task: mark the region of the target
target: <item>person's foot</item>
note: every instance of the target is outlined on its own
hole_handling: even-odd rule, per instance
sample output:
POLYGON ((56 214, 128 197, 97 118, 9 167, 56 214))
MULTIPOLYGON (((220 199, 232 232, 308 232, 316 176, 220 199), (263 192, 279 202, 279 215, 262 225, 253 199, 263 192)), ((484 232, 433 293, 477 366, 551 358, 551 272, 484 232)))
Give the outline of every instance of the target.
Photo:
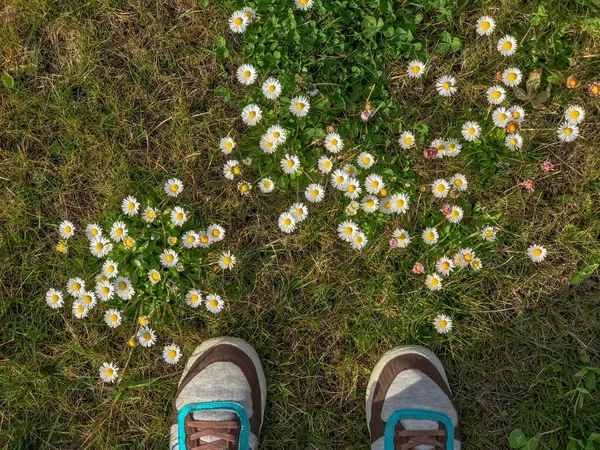
POLYGON ((451 401, 451 393, 446 374, 440 360, 428 349, 418 346, 406 346, 393 349, 385 354, 374 369, 367 387, 366 410, 368 426, 371 438, 371 450, 460 450, 461 447, 457 413, 451 401))
POLYGON ((188 361, 180 381, 174 400, 174 415, 171 428, 170 450, 221 450, 256 449, 262 424, 266 399, 266 381, 260 359, 252 347, 243 340, 229 337, 222 337, 206 341, 196 349, 188 361))

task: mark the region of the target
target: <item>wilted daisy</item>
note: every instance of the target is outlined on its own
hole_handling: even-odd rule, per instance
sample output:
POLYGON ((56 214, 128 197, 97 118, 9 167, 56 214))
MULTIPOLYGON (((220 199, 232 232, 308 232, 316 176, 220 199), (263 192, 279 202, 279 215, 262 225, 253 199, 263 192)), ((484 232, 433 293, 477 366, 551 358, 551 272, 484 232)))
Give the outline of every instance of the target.
POLYGON ((502 75, 502 80, 504 84, 510 87, 516 87, 521 83, 522 79, 522 73, 517 67, 512 67, 505 70, 502 75))
POLYGON ((358 209, 360 205, 357 201, 353 200, 346 206, 345 210, 345 214, 349 216, 353 216, 357 214, 358 213, 358 209))
POLYGON ((378 198, 372 195, 366 195, 361 201, 361 206, 364 211, 368 213, 372 213, 377 211, 379 206, 379 202, 378 198))
POLYGON ((262 91, 265 97, 270 100, 274 100, 278 98, 281 93, 282 89, 281 83, 275 78, 270 77, 263 83, 262 87, 262 91))
POLYGON ((497 107, 492 114, 492 118, 495 126, 503 129, 512 118, 509 109, 502 107, 497 107))
POLYGON ((308 97, 303 96, 297 96, 291 99, 291 103, 289 108, 291 113, 297 117, 302 118, 300 117, 305 117, 308 113, 310 109, 310 105, 308 97))
POLYGON ((284 173, 289 174, 293 174, 297 172, 301 167, 299 158, 295 155, 286 154, 284 158, 280 161, 280 165, 284 173))
POLYGON ((339 224, 337 228, 338 236, 343 240, 347 242, 351 242, 354 237, 359 231, 359 227, 355 222, 351 221, 344 221, 339 224))
POLYGON ((154 330, 146 326, 141 327, 137 334, 137 338, 139 343, 144 347, 148 348, 152 346, 156 343, 156 335, 154 330))
POLYGON ((470 266, 476 271, 481 270, 482 268, 482 263, 480 259, 479 258, 475 258, 471 261, 470 266))
POLYGON ((506 92, 504 88, 498 85, 496 85, 489 88, 486 92, 487 99, 490 104, 495 105, 502 103, 506 96, 506 92))
POLYGON ((174 344, 172 344, 164 347, 162 355, 164 360, 167 364, 174 365, 178 363, 182 356, 182 352, 180 347, 174 344))
POLYGON ((337 153, 344 149, 344 144, 342 139, 338 133, 333 132, 326 135, 324 140, 324 144, 326 149, 332 153, 337 153))
POLYGON ((422 233, 422 238, 424 242, 428 245, 433 245, 437 243, 439 239, 439 236, 436 228, 434 227, 428 227, 430 228, 425 228, 422 233))
POLYGON ((67 285, 67 291, 70 295, 74 297, 79 298, 85 290, 85 281, 79 277, 75 277, 68 280, 67 285))
POLYGON ((385 186, 383 179, 380 175, 376 174, 371 174, 366 177, 364 185, 367 192, 371 194, 378 194, 385 186))
POLYGON ((202 298, 201 294, 198 290, 194 289, 190 289, 187 293, 185 297, 185 303, 189 306, 193 308, 195 308, 199 307, 202 303, 202 298))
POLYGON ((419 78, 424 74, 425 70, 425 64, 420 61, 416 60, 412 60, 414 61, 409 62, 407 69, 407 75, 412 78, 419 78))
POLYGON ((170 214, 170 219, 173 224, 177 226, 183 226, 187 220, 188 219, 186 211, 182 208, 178 206, 174 207, 170 214))
POLYGON ((414 136, 411 132, 405 131, 401 134, 401 135, 399 139, 399 143, 402 148, 405 149, 409 149, 414 146, 416 141, 414 136))
POLYGON ((114 309, 110 309, 105 312, 104 316, 104 320, 107 326, 111 328, 115 328, 119 326, 122 322, 122 318, 121 314, 118 310, 114 309))
POLYGON ((206 296, 205 303, 205 308, 210 312, 214 314, 220 313, 224 306, 224 300, 218 295, 214 294, 210 294, 206 296))
POLYGON ((154 284, 158 283, 161 279, 162 278, 160 272, 154 269, 150 269, 148 273, 148 280, 153 284, 154 284))
POLYGON ((537 263, 542 261, 546 258, 547 254, 547 251, 545 247, 538 245, 532 245, 527 249, 527 253, 531 260, 532 261, 537 263))
POLYGON ((498 41, 497 48, 500 53, 504 56, 512 56, 516 52, 518 44, 516 40, 513 36, 507 35, 498 41))
POLYGON ((275 187, 275 185, 271 179, 269 178, 264 178, 258 182, 259 189, 264 193, 269 193, 273 191, 275 187))
POLYGON ((450 186, 448 182, 446 180, 442 179, 438 179, 433 182, 431 186, 431 190, 433 194, 436 198, 445 198, 448 194, 450 190, 450 186))
POLYGON ((241 115, 243 121, 246 125, 250 126, 254 126, 258 124, 262 118, 262 112, 259 106, 255 104, 247 104, 243 109, 241 115))
POLYGON ((63 296, 62 292, 55 289, 50 289, 46 292, 45 299, 47 304, 50 308, 55 309, 61 308, 64 304, 63 296))
POLYGON ((405 248, 411 243, 411 239, 409 234, 406 230, 402 229, 396 229, 393 233, 393 237, 397 242, 397 246, 401 248, 405 248))
POLYGON ((302 203, 298 202, 293 204, 288 211, 292 216, 296 222, 297 223, 299 223, 303 221, 307 218, 308 214, 308 210, 306 206, 302 203))
POLYGON ((122 201, 122 205, 121 205, 123 213, 129 216, 133 216, 137 214, 139 209, 139 202, 132 196, 128 196, 122 201))
POLYGON ((465 248, 458 251, 461 256, 461 258, 466 264, 470 264, 473 260, 475 258, 475 254, 471 248, 465 248))
POLYGON ((118 378, 118 372, 119 368, 111 362, 104 362, 99 370, 99 375, 102 381, 110 383, 114 383, 118 378))
POLYGON ((114 288, 112 284, 107 280, 103 281, 97 283, 95 287, 95 293, 98 299, 104 302, 108 301, 112 299, 114 295, 114 288))
POLYGON ((289 233, 293 232, 296 226, 296 221, 292 215, 288 212, 283 212, 279 217, 278 221, 278 225, 281 231, 285 233, 289 233))
POLYGON ((84 318, 88 315, 89 311, 83 303, 78 299, 72 305, 72 314, 73 314, 75 318, 80 319, 84 318))
POLYGON ((164 186, 164 191, 168 196, 172 197, 176 197, 182 192, 183 188, 183 183, 181 180, 174 178, 170 178, 172 179, 168 179, 164 186))
POLYGON ((367 245, 368 241, 366 236, 363 232, 359 231, 351 238, 350 245, 353 250, 359 250, 363 248, 367 245))
POLYGON ((517 105, 513 105, 509 110, 510 115, 512 119, 513 120, 520 124, 524 121, 525 117, 525 112, 523 108, 517 105))
POLYGON ((232 138, 228 137, 224 137, 220 139, 219 147, 222 153, 226 155, 230 154, 233 150, 236 145, 235 141, 232 138))
POLYGON ((427 275, 426 282, 425 280, 426 285, 430 291, 436 291, 441 289, 442 287, 442 281, 440 275, 434 273, 434 274, 427 275))
POLYGON ((229 251, 226 251, 222 253, 222 254, 219 258, 218 263, 219 267, 224 270, 227 269, 231 270, 235 265, 237 261, 236 257, 229 251))
POLYGON ((481 128, 477 122, 473 121, 467 121, 462 127, 461 131, 462 135, 465 140, 470 142, 476 140, 480 136, 481 132, 481 128))
POLYGON ((447 276, 451 273, 455 266, 453 261, 450 259, 444 256, 444 257, 439 258, 436 263, 436 270, 440 275, 447 276))
POLYGON ((65 220, 60 223, 58 228, 59 234, 63 239, 67 240, 71 237, 72 237, 75 231, 75 228, 71 221, 65 220))
POLYGON ((457 139, 453 138, 449 138, 446 142, 446 155, 450 157, 452 157, 456 156, 460 153, 462 146, 457 139))
POLYGON ((86 237, 90 240, 91 240, 97 237, 101 237, 102 235, 102 230, 100 226, 96 224, 88 224, 85 231, 86 237))
POLYGON ((453 329, 453 323, 451 318, 447 316, 442 314, 437 316, 434 320, 433 325, 436 331, 440 334, 446 334, 453 329))
POLYGON ((199 239, 198 235, 195 231, 191 230, 186 232, 185 232, 182 237, 182 242, 185 248, 191 249, 192 248, 196 248, 199 244, 199 239))
POLYGON ((228 160, 225 164, 223 168, 223 173, 225 178, 230 180, 234 180, 235 176, 239 176, 241 173, 241 169, 239 165, 239 161, 235 160, 228 160))
POLYGON ((123 277, 117 277, 113 283, 113 287, 115 292, 118 297, 124 300, 128 300, 132 298, 135 293, 135 291, 129 278, 123 277))
POLYGON ((484 36, 491 35, 495 28, 495 21, 491 17, 487 16, 483 16, 478 19, 476 26, 476 31, 480 36, 484 36))
POLYGON ((558 127, 557 134, 559 139, 563 142, 571 142, 575 140, 579 135, 579 130, 577 125, 571 123, 565 122, 558 127))
POLYGON ((179 261, 179 257, 177 253, 173 250, 171 249, 164 249, 160 256, 160 260, 162 265, 165 267, 170 268, 176 266, 179 261))
POLYGON ((505 146, 509 149, 513 151, 519 150, 522 146, 523 144, 523 140, 521 135, 519 134, 510 134, 505 137, 505 146))
POLYGON ((570 105, 565 112, 564 117, 566 121, 572 124, 578 124, 584 120, 585 116, 585 110, 581 106, 577 105, 570 105))
POLYGON ((142 220, 147 223, 151 223, 152 222, 156 219, 157 215, 157 214, 156 210, 149 206, 148 205, 142 213, 142 220))
POLYGON ((481 232, 481 237, 485 240, 490 242, 495 240, 496 238, 496 231, 494 227, 489 226, 484 228, 481 232))
POLYGON ((461 207, 457 206, 452 206, 450 211, 446 216, 447 220, 452 223, 459 223, 463 217, 464 213, 463 209, 461 207))
POLYGON ((115 262, 110 260, 106 260, 108 261, 105 261, 102 267, 102 273, 108 278, 114 278, 118 273, 118 263, 115 262))
POLYGON ((318 168, 321 173, 326 174, 330 173, 332 169, 333 165, 332 161, 326 156, 321 156, 321 157, 318 161, 318 168))
POLYGON ((237 33, 243 33, 247 27, 249 23, 248 19, 246 15, 243 11, 236 11, 229 17, 229 26, 232 32, 237 33))
POLYGON ((209 235, 212 242, 217 242, 222 241, 225 237, 225 230, 222 226, 212 223, 207 229, 207 234, 209 235))
POLYGON ((105 257, 112 249, 112 243, 107 239, 100 236, 90 239, 89 248, 92 255, 96 257, 101 258, 105 257))
POLYGON ((345 184, 343 189, 345 197, 352 199, 356 199, 361 195, 362 189, 359 182, 356 178, 352 177, 348 177, 345 184))
POLYGON ((256 70, 253 65, 247 64, 242 64, 237 70, 237 76, 238 82, 244 85, 250 85, 255 82, 257 78, 257 74, 256 70))
POLYGON ((249 195, 250 192, 252 188, 252 186, 250 183, 243 181, 241 182, 239 182, 237 187, 239 192, 243 195, 249 195))
POLYGON ((337 169, 331 174, 330 179, 331 185, 335 188, 339 190, 340 190, 344 189, 346 182, 349 177, 343 170, 339 169, 337 169))
POLYGON ((63 241, 59 241, 56 246, 56 250, 61 253, 66 253, 68 250, 68 245, 63 241))
POLYGON ((305 191, 305 196, 308 201, 312 203, 317 203, 322 201, 324 197, 325 193, 324 187, 317 183, 313 183, 308 185, 305 191))
POLYGON ((277 124, 276 125, 270 126, 267 130, 265 134, 277 145, 279 145, 285 142, 287 138, 287 134, 284 128, 277 124))
POLYGON ((456 83, 456 79, 452 76, 442 76, 437 80, 436 84, 436 88, 439 95, 446 97, 453 95, 457 90, 456 83))

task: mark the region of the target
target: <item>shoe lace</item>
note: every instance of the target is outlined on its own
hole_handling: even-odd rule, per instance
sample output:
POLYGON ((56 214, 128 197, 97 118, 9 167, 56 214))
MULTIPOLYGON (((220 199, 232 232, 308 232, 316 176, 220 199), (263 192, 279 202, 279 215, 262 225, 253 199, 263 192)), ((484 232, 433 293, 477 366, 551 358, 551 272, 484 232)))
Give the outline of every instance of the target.
POLYGON ((406 442, 400 444, 399 450, 407 450, 414 449, 418 446, 425 445, 433 446, 434 448, 445 449, 446 430, 404 430, 398 432, 397 436, 405 439, 401 440, 406 442), (441 443, 439 439, 438 441, 439 436, 443 438, 441 443))
POLYGON ((236 448, 240 429, 238 422, 234 421, 199 421, 198 420, 186 420, 187 441, 186 446, 188 450, 226 450, 236 448), (200 438, 209 437, 217 439, 210 442, 206 442, 200 438))

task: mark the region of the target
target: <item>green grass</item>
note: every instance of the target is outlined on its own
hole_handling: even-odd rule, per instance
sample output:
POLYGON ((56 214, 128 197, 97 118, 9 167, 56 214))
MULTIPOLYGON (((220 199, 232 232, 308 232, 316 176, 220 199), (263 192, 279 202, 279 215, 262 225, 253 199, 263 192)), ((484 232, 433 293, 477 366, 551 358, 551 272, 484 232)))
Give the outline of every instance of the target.
MULTIPOLYGON (((195 206, 205 218, 219 221, 228 229, 227 245, 241 260, 232 274, 205 268, 202 290, 224 293, 229 303, 223 314, 215 317, 171 303, 153 321, 160 336, 182 345, 187 356, 206 338, 231 334, 252 342, 263 360, 269 385, 266 419, 261 441, 264 449, 368 449, 364 407, 365 386, 371 369, 385 350, 400 344, 424 344, 439 354, 446 366, 461 419, 466 449, 504 449, 511 429, 522 428, 528 436, 543 432, 541 448, 565 448, 569 437, 583 439, 600 429, 599 393, 594 391, 579 411, 566 393, 575 387, 572 376, 584 366, 600 366, 600 278, 597 273, 578 287, 568 287, 570 276, 600 250, 600 102, 583 91, 554 86, 548 108, 530 117, 526 127, 534 145, 483 176, 476 151, 441 165, 425 161, 417 151, 407 157, 419 186, 460 169, 470 179, 469 201, 474 210, 496 216, 503 231, 496 245, 482 248, 483 271, 456 274, 440 293, 425 292, 421 279, 407 273, 414 260, 388 248, 388 236, 401 220, 383 224, 367 249, 357 254, 339 243, 334 231, 343 202, 337 198, 316 206, 297 234, 282 236, 275 223, 280 212, 297 197, 292 190, 244 199, 221 175, 223 157, 218 152, 218 139, 233 127, 240 132, 238 103, 244 94, 228 75, 239 66, 241 42, 230 40, 231 58, 217 62, 213 51, 216 35, 226 35, 226 15, 241 4, 231 2, 215 7, 191 0, 166 2, 11 0, 0 6, 0 72, 10 72, 17 82, 12 90, 0 86, 0 368, 0 449, 64 448, 167 448, 171 402, 181 371, 156 362, 160 349, 130 351, 126 344, 134 326, 126 325, 109 334, 99 318, 75 322, 68 313, 50 313, 43 301, 45 291, 81 271, 88 254, 84 245, 72 245, 67 257, 55 253, 56 225, 67 216, 81 227, 115 210, 123 195, 157 193, 167 177, 179 176, 186 184, 185 203, 195 206), (588 114, 580 139, 568 146, 557 143, 553 131, 563 107, 580 102, 588 114), (98 365, 112 359, 124 367, 122 382, 114 387, 102 386, 97 377, 98 365), (447 338, 436 335, 429 323, 440 311, 453 315, 458 328, 447 338), (551 252, 547 261, 535 267, 524 258, 526 242, 544 243, 551 252), (551 177, 541 177, 538 164, 549 157, 559 168, 551 177), (232 89, 232 100, 227 104, 213 92, 219 83, 232 89), (532 195, 515 186, 531 175, 538 183, 532 195), (31 73, 18 67, 35 64, 31 73)), ((435 2, 453 13, 452 21, 440 21, 440 11, 430 11, 418 29, 429 53, 443 30, 461 38, 464 53, 433 56, 434 74, 455 67, 469 82, 454 101, 442 102, 428 88, 408 89, 403 80, 390 80, 404 70, 406 60, 387 55, 385 65, 390 97, 405 114, 391 122, 396 131, 401 123, 424 123, 429 127, 428 141, 459 123, 452 118, 473 117, 478 106, 475 91, 490 85, 499 60, 468 26, 484 11, 492 13, 504 31, 514 24, 525 32, 532 19, 533 5, 519 2, 435 2)), ((600 63, 600 30, 582 34, 579 27, 593 16, 591 5, 544 1, 549 16, 568 25, 564 41, 574 44, 569 70, 546 66, 561 84, 571 74, 586 84, 598 78, 600 63)), ((390 131, 385 135, 390 143, 398 136, 390 131)))

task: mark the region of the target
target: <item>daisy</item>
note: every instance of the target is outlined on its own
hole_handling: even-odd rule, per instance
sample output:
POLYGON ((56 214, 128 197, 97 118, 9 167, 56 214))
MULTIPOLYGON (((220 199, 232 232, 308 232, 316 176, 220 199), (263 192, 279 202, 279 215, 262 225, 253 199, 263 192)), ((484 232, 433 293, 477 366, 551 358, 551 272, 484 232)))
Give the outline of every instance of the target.
POLYGON ((270 154, 274 153, 276 150, 278 145, 272 138, 272 137, 267 134, 264 134, 261 138, 259 145, 260 147, 265 153, 270 154))
POLYGON ((123 213, 129 216, 133 216, 137 214, 139 209, 139 202, 132 196, 128 196, 122 201, 122 205, 121 205, 123 213))
POLYGON ((343 189, 344 193, 344 196, 353 200, 359 197, 362 191, 358 180, 353 177, 349 177, 346 181, 346 183, 343 189))
POLYGON ((194 289, 192 289, 187 292, 185 299, 185 303, 189 306, 193 308, 195 308, 199 307, 202 303, 202 298, 201 294, 198 290, 194 289))
POLYGON ((225 237, 225 229, 221 226, 217 224, 211 224, 207 229, 207 234, 210 236, 211 242, 217 242, 222 241, 225 237))
POLYGON ((313 183, 308 185, 305 191, 305 196, 308 201, 312 203, 320 203, 323 199, 325 194, 324 187, 317 183, 313 183))
POLYGON ((391 196, 389 200, 392 204, 392 209, 394 213, 405 213, 409 208, 409 198, 406 194, 402 193, 396 193, 391 196))
POLYGON ((357 158, 357 164, 363 169, 368 169, 372 167, 375 162, 375 157, 371 154, 367 152, 362 152, 357 158))
POLYGON ((371 174, 365 178, 365 188, 368 193, 373 194, 378 194, 385 186, 383 179, 380 175, 376 174, 371 174))
POLYGON ((206 296, 205 304, 205 308, 210 312, 214 314, 220 313, 224 306, 224 300, 218 295, 214 294, 210 294, 206 296))
POLYGON ((104 362, 99 370, 99 374, 102 381, 109 383, 114 383, 118 378, 118 372, 119 368, 111 362, 110 363, 104 362))
POLYGON ((594 83, 590 83, 588 90, 590 96, 596 96, 600 95, 600 82, 592 82, 594 83))
POLYGON ((464 174, 457 173, 451 178, 450 179, 450 183, 455 190, 459 191, 464 191, 468 189, 468 182, 464 174))
POLYGON ((176 226, 183 226, 187 220, 188 219, 186 211, 182 208, 177 206, 175 207, 174 207, 170 214, 170 219, 172 223, 176 226))
POLYGON ((517 67, 512 67, 505 70, 502 75, 502 80, 504 84, 510 87, 516 87, 521 83, 522 79, 522 73, 517 67))
POLYGON ((67 286, 67 291, 70 295, 74 297, 79 298, 85 290, 85 281, 78 277, 68 279, 67 286))
POLYGON ((128 233, 127 227, 126 227, 125 223, 121 221, 118 221, 114 223, 113 224, 110 231, 110 237, 116 242, 120 242, 124 240, 128 233))
POLYGON ((412 148, 415 144, 416 140, 415 141, 415 136, 410 132, 408 131, 404 131, 401 135, 399 139, 399 142, 400 146, 404 149, 408 149, 412 148))
POLYGON ((513 151, 519 150, 522 146, 523 144, 523 140, 521 135, 519 134, 508 134, 505 138, 505 146, 509 149, 513 151))
POLYGON ((239 162, 236 160, 228 160, 225 164, 223 168, 223 173, 225 178, 230 180, 234 180, 235 176, 239 176, 241 173, 241 169, 239 166, 239 162))
POLYGON ((67 240, 71 237, 72 237, 75 231, 75 228, 72 222, 65 220, 60 223, 58 228, 59 234, 63 239, 67 240))
POLYGON ((538 245, 533 245, 529 247, 528 246, 527 253, 531 260, 532 261, 537 263, 543 261, 546 257, 547 255, 547 251, 545 247, 538 245))
POLYGON ((422 263, 417 262, 410 271, 415 274, 423 274, 425 269, 422 263))
POLYGON ((102 273, 98 273, 95 277, 95 282, 98 283, 106 281, 108 281, 108 277, 107 277, 102 273))
POLYGON ((571 142, 575 140, 579 135, 579 131, 578 126, 570 123, 566 122, 561 124, 557 130, 557 134, 560 141, 565 142, 571 142))
POLYGON ((499 107, 494 110, 492 117, 495 126, 500 128, 504 128, 511 119, 512 117, 508 108, 503 107, 499 107))
POLYGON ((497 105, 503 102, 506 97, 506 92, 504 88, 498 85, 496 85, 489 88, 486 92, 488 102, 493 105, 497 105))
POLYGON ((433 245, 437 243, 439 239, 439 236, 436 228, 434 227, 428 227, 430 228, 425 228, 423 232, 422 233, 422 238, 426 245, 433 245))
POLYGON ((456 79, 452 76, 443 76, 436 81, 436 87, 438 94, 445 97, 449 97, 454 94, 457 90, 456 83, 456 79))
POLYGON ((326 174, 330 173, 332 169, 333 165, 332 161, 326 156, 322 156, 318 161, 318 169, 321 173, 326 174))
POLYGON ((117 277, 113 283, 113 287, 115 292, 118 297, 124 300, 128 300, 132 298, 135 293, 135 290, 132 285, 130 280, 125 277, 117 277))
POLYGON ((344 149, 344 144, 342 139, 338 133, 332 132, 327 135, 324 140, 324 144, 326 149, 332 153, 337 153, 344 149))
POLYGON ((482 269, 482 263, 480 259, 478 258, 474 258, 471 262, 470 264, 472 268, 476 271, 478 271, 482 269))
POLYGON ((225 270, 226 269, 232 270, 233 266, 236 264, 237 260, 235 256, 229 251, 224 251, 226 252, 223 252, 218 261, 218 265, 219 265, 221 269, 225 270))
POLYGON ((355 222, 351 221, 344 221, 339 224, 337 228, 338 236, 343 240, 347 242, 351 242, 355 236, 359 231, 359 227, 355 222))
POLYGON ((174 344, 172 344, 164 347, 162 355, 164 360, 167 364, 174 365, 178 363, 182 356, 182 352, 180 347, 174 344))
POLYGON ((426 282, 425 280, 426 285, 430 291, 436 291, 441 289, 442 287, 442 282, 441 277, 437 274, 430 274, 432 275, 427 275, 426 282))
POLYGON ((258 124, 262 118, 262 112, 259 106, 255 104, 247 104, 243 109, 241 115, 243 121, 246 125, 250 126, 254 126, 258 124))
POLYGON ((431 148, 435 148, 437 153, 436 152, 436 157, 439 158, 443 158, 444 154, 446 150, 446 143, 444 140, 440 139, 434 139, 430 145, 431 148))
POLYGON ((464 213, 463 209, 461 207, 457 206, 452 206, 451 211, 446 216, 447 220, 451 223, 459 223, 463 217, 464 213))
POLYGON ((106 276, 109 279, 116 277, 118 274, 118 263, 115 262, 110 260, 106 260, 108 261, 105 261, 102 267, 102 274, 106 276))
MULTIPOLYGON (((291 103, 289 109, 291 113, 297 117, 301 118, 306 116, 310 110, 310 106, 309 99, 304 96, 298 96, 291 99, 291 103)), ((312 0, 310 0, 311 4, 312 4, 312 0)))
POLYGON ((84 318, 88 315, 89 311, 86 307, 80 300, 77 300, 73 303, 72 308, 72 314, 76 317, 74 318, 80 319, 84 318))
POLYGON ((104 320, 107 326, 111 328, 116 328, 120 325, 122 321, 122 317, 120 312, 118 310, 114 309, 110 309, 105 312, 104 316, 104 320))
POLYGON ((576 125, 583 121, 585 117, 585 110, 581 106, 577 105, 572 105, 566 110, 564 115, 565 119, 568 123, 576 125))
POLYGON ((339 190, 342 190, 345 186, 348 177, 346 174, 343 170, 337 169, 331 174, 330 181, 333 187, 339 190))
POLYGON ((296 221, 292 215, 288 212, 283 212, 279 217, 278 221, 278 225, 281 231, 285 233, 289 233, 293 232, 296 226, 296 221))
POLYGON ((431 188, 433 195, 437 198, 445 198, 448 194, 450 190, 450 186, 448 182, 446 180, 442 179, 437 179, 432 183, 431 188))
POLYGON ((453 323, 451 318, 445 315, 439 315, 433 320, 433 325, 436 331, 440 334, 446 334, 453 329, 453 323))
POLYGON ((87 291, 83 292, 79 299, 84 305, 88 310, 89 310, 93 309, 96 305, 97 304, 97 300, 94 293, 90 291, 87 291))
POLYGON ((345 209, 345 214, 349 216, 353 216, 357 214, 358 212, 358 208, 361 206, 354 200, 349 203, 345 209))
POLYGON ((114 296, 114 288, 112 284, 107 280, 101 281, 96 284, 95 289, 95 294, 101 301, 105 302, 111 300, 114 296))
POLYGON ((290 208, 288 211, 292 216, 296 222, 297 223, 299 223, 303 221, 307 218, 308 214, 308 210, 306 206, 302 203, 294 203, 290 208))
POLYGON ((420 61, 416 60, 412 60, 414 61, 409 62, 407 69, 407 75, 412 78, 419 78, 424 74, 425 68, 425 64, 420 61))
POLYGON ((137 338, 139 343, 144 347, 148 348, 152 346, 156 343, 156 335, 155 331, 145 325, 144 327, 141 327, 137 334, 137 338))
POLYGON ((153 284, 154 284, 158 283, 161 279, 162 278, 160 272, 154 269, 151 269, 148 273, 148 280, 153 284))
POLYGON ((444 256, 444 257, 439 258, 436 263, 436 270, 440 275, 447 276, 451 273, 455 266, 453 261, 450 259, 444 256))
POLYGON ((483 16, 478 19, 476 26, 476 32, 481 36, 487 36, 492 34, 494 30, 496 25, 494 20, 488 16, 483 16))
POLYGON ((465 140, 470 142, 476 140, 480 136, 481 132, 481 128, 477 122, 473 121, 467 121, 463 126, 461 132, 465 140))
POLYGON ((248 23, 252 23, 252 21, 256 19, 256 12, 253 8, 249 7, 245 7, 240 11, 245 14, 248 21, 248 23))
POLYGON ((101 237, 103 233, 102 230, 99 225, 95 224, 88 224, 85 231, 86 237, 90 240, 91 240, 97 237, 101 237))
POLYGON ((235 141, 232 138, 228 137, 224 137, 220 139, 219 147, 220 149, 223 154, 227 155, 231 153, 235 147, 236 145, 235 141))
POLYGON ((182 237, 182 242, 185 248, 192 249, 190 248, 195 248, 198 246, 199 242, 198 234, 195 231, 192 230, 185 232, 182 237))
POLYGON ((286 154, 284 158, 280 161, 280 165, 284 173, 289 174, 293 174, 297 172, 301 167, 299 158, 295 155, 286 154))
POLYGON ((64 242, 60 241, 56 246, 56 250, 61 253, 66 253, 68 250, 68 245, 64 242))
POLYGON ((296 7, 301 10, 303 10, 305 11, 309 9, 313 6, 314 2, 314 0, 295 0, 296 7))
POLYGON ((367 245, 368 241, 366 235, 362 232, 360 231, 355 234, 350 242, 350 245, 353 250, 359 250, 363 248, 367 245))
POLYGON ((198 236, 198 246, 202 248, 208 248, 213 242, 211 239, 209 234, 205 231, 199 231, 197 232, 198 236))
POLYGON ((263 83, 262 87, 262 91, 265 97, 270 100, 276 100, 279 96, 281 94, 282 88, 281 84, 276 78, 270 77, 263 83))
POLYGON ((514 121, 515 121, 520 124, 524 121, 525 117, 525 112, 523 108, 519 106, 515 105, 509 109, 509 111, 510 115, 514 121))
POLYGON ((273 141, 277 146, 285 142, 287 138, 287 134, 284 128, 277 124, 272 126, 267 129, 266 133, 273 141))
POLYGON ((168 179, 164 186, 164 191, 168 196, 172 197, 176 197, 182 192, 183 188, 183 183, 181 180, 174 178, 170 178, 172 179, 168 179))
POLYGON ((157 214, 156 210, 149 206, 148 205, 142 213, 142 220, 147 223, 152 223, 157 216, 157 214))
POLYGON ((395 209, 394 205, 393 204, 390 199, 382 199, 381 203, 380 201, 379 211, 385 214, 389 215, 394 213, 395 209))
POLYGON ((170 268, 176 266, 179 261, 179 257, 178 255, 174 250, 170 249, 164 249, 160 256, 160 260, 162 265, 165 267, 170 268))
POLYGON ((367 195, 362 199, 361 204, 361 206, 364 211, 368 213, 372 213, 377 211, 379 206, 379 202, 378 198, 372 195, 367 195))
POLYGON ((518 44, 515 38, 509 35, 506 35, 498 41, 497 49, 502 55, 507 57, 512 55, 516 52, 518 44))
POLYGON ((470 248, 467 248, 459 250, 459 254, 461 255, 461 259, 467 264, 470 264, 475 257, 475 253, 470 248))
POLYGON ((484 240, 492 242, 496 239, 496 231, 493 227, 489 226, 484 228, 481 232, 481 236, 484 240))
POLYGON ((269 178, 264 178, 258 182, 259 189, 264 193, 269 193, 273 191, 275 187, 275 185, 271 179, 269 178))
POLYGON ((549 173, 553 171, 554 167, 553 163, 549 160, 545 160, 541 165, 542 170, 547 173, 549 173))
POLYGON ((246 14, 242 11, 236 11, 229 17, 229 26, 232 32, 237 33, 243 33, 246 29, 249 22, 246 14))
POLYGON ((247 64, 242 64, 237 70, 237 76, 238 82, 244 85, 251 85, 256 81, 257 77, 257 73, 255 68, 251 65, 247 64))
POLYGON ((409 234, 406 230, 402 229, 396 229, 393 233, 393 237, 397 242, 397 246, 401 248, 405 248, 411 243, 411 239, 409 234))
POLYGON ((453 138, 449 138, 446 142, 446 155, 450 157, 454 157, 456 156, 460 153, 462 146, 457 139, 453 138))
POLYGON ((105 257, 112 249, 112 243, 108 239, 101 237, 97 237, 90 240, 89 247, 91 254, 96 257, 101 258, 105 257))
POLYGON ((345 164, 342 169, 347 175, 351 177, 357 175, 358 172, 356 167, 351 164, 345 164))
POLYGON ((138 319, 138 324, 141 326, 146 326, 148 325, 150 320, 148 316, 140 316, 138 319))
POLYGON ((250 192, 252 188, 252 185, 244 181, 245 182, 240 182, 237 187, 239 192, 243 195, 249 195, 250 192))
POLYGON ((64 304, 63 296, 62 292, 55 289, 49 289, 46 293, 45 299, 47 304, 50 308, 55 309, 61 308, 64 304))

